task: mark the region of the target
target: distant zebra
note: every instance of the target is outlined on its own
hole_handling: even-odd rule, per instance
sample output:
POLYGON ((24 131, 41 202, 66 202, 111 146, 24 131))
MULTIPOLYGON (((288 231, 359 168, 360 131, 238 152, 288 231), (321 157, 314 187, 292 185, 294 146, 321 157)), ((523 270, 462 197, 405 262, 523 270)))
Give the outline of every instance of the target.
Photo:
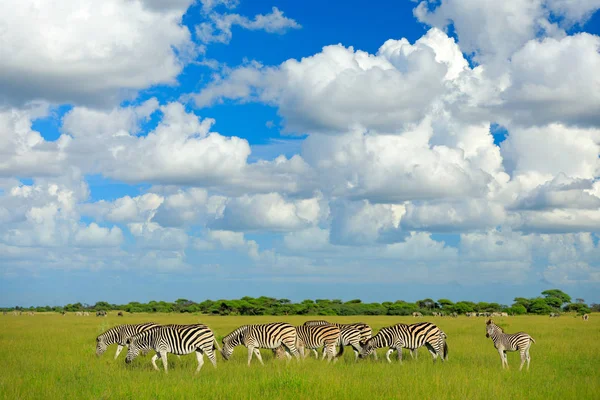
POLYGON ((296 345, 298 350, 303 357, 306 358, 305 348, 314 350, 323 347, 323 359, 327 356, 328 363, 336 354, 336 344, 338 344, 340 339, 340 330, 337 326, 328 324, 329 325, 304 325, 295 327, 297 336, 296 345))
POLYGON ((7 311, 3 311, 3 315, 6 315, 4 316, 8 315, 8 312, 7 311))
POLYGON ((455 312, 454 312, 450 315, 454 318, 457 318, 458 316, 459 315, 455 312))
POLYGON ((427 322, 423 322, 409 325, 401 324, 383 328, 374 336, 362 344, 361 358, 366 357, 377 348, 390 347, 386 354, 386 359, 391 362, 389 356, 395 349, 398 353, 398 360, 402 362, 402 348, 406 348, 410 350, 412 356, 416 359, 416 350, 420 347, 425 345, 432 355, 434 362, 439 355, 442 361, 447 360, 448 348, 446 341, 447 335, 434 324, 427 322))
POLYGON ((208 326, 201 324, 195 324, 193 325, 169 325, 161 326, 147 330, 127 339, 128 352, 126 358, 126 363, 130 363, 139 355, 140 351, 144 351, 155 350, 156 352, 151 361, 154 369, 158 370, 156 363, 156 359, 162 359, 163 366, 166 374, 168 372, 167 353, 172 353, 178 355, 182 355, 189 354, 195 351, 196 353, 198 364, 196 371, 198 374, 204 363, 204 355, 205 353, 216 369, 215 347, 220 349, 212 331, 208 326))
POLYGON ((260 353, 259 348, 275 349, 281 345, 299 360, 299 354, 296 348, 296 342, 297 336, 295 327, 287 323, 280 322, 275 323, 256 325, 245 325, 238 328, 223 338, 223 348, 221 352, 224 359, 228 360, 231 356, 235 347, 242 344, 248 348, 248 364, 249 366, 253 355, 255 354, 261 364, 264 364, 260 353))
POLYGON ((502 312, 501 315, 503 317, 508 317, 509 316, 507 312, 502 312))
POLYGON ((582 317, 582 318, 584 321, 588 321, 589 317, 589 316, 588 314, 584 314, 582 317))
POLYGON ((522 332, 511 334, 506 334, 501 327, 497 326, 491 319, 486 322, 486 337, 492 338, 495 347, 498 351, 502 362, 502 368, 508 368, 507 351, 520 351, 521 362, 519 370, 521 370, 526 360, 527 362, 527 369, 529 369, 530 359, 529 350, 532 342, 535 343, 535 341, 531 336, 526 333, 522 332))
POLYGON ((90 315, 89 312, 85 311, 84 313, 83 311, 83 316, 89 316, 90 315))
MULTIPOLYGON (((338 343, 340 349, 336 357, 342 356, 344 350, 344 346, 352 345, 355 355, 355 360, 358 358, 361 347, 360 346, 360 341, 365 341, 372 337, 372 329, 368 324, 360 322, 347 324, 333 323, 323 320, 313 320, 304 322, 304 325, 324 325, 331 324, 336 326, 341 329, 340 340, 338 343), (354 330, 358 330, 359 334, 359 339, 357 342, 354 330)), ((377 355, 375 351, 373 355, 375 359, 377 359, 377 355)), ((312 350, 314 351, 316 356, 316 350, 312 350)))
POLYGON ((413 312, 412 315, 414 317, 422 317, 423 315, 422 313, 418 312, 413 312))
POLYGON ((106 317, 107 316, 107 312, 103 310, 99 310, 101 311, 97 311, 96 314, 97 317, 102 316, 106 317))
POLYGON ((109 345, 116 343, 118 344, 117 351, 116 349, 115 360, 126 345, 126 340, 133 336, 160 325, 154 323, 142 323, 138 324, 119 325, 109 329, 97 337, 96 355, 101 356, 107 349, 109 345))
POLYGON ((123 317, 123 313, 121 312, 122 311, 118 312, 117 316, 122 317, 123 317))
POLYGON ((549 314, 550 318, 554 318, 552 317, 556 318, 560 317, 560 314, 556 312, 553 312, 549 314))
POLYGON ((78 311, 74 314, 77 316, 82 316, 83 314, 83 312, 79 311, 78 311))

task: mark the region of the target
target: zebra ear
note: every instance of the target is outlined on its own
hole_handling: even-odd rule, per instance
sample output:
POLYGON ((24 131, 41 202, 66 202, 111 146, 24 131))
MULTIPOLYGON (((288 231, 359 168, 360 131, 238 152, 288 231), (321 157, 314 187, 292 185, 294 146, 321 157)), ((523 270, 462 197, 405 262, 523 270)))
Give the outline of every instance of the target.
POLYGON ((490 318, 487 322, 487 326, 488 325, 492 323, 492 321, 490 318))

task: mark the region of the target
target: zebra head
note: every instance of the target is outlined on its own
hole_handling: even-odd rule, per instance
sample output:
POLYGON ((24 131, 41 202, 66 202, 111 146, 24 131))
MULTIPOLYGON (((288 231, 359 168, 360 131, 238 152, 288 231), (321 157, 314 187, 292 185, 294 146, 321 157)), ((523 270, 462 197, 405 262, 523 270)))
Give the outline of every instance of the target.
POLYGON ((373 342, 373 338, 371 338, 360 342, 361 350, 359 354, 360 359, 361 358, 365 358, 369 356, 375 349, 374 343, 373 342))
POLYGON ((234 348, 238 345, 242 344, 242 340, 249 327, 245 325, 238 328, 223 338, 222 342, 223 346, 221 352, 222 357, 226 360, 229 360, 233 352, 234 348))
POLYGON ((502 329, 495 324, 490 318, 486 323, 486 337, 488 338, 495 334, 497 332, 502 332, 502 329))
POLYGON ((96 346, 96 354, 98 357, 102 355, 107 349, 108 345, 105 340, 105 335, 101 335, 96 338, 97 345, 96 346))
POLYGON ((137 358, 140 352, 140 349, 137 342, 138 341, 133 338, 128 338, 126 341, 127 347, 128 345, 128 350, 127 355, 125 360, 127 364, 131 363, 135 358, 137 358))

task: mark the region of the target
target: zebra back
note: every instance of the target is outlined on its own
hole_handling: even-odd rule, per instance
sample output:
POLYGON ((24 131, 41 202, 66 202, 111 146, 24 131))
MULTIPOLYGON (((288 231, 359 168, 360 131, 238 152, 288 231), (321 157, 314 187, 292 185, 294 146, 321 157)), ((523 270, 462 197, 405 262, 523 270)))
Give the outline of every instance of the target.
POLYGON ((169 325, 159 326, 140 333, 128 339, 127 343, 129 346, 126 362, 130 362, 138 355, 140 350, 155 350, 158 354, 162 351, 178 354, 188 354, 192 352, 200 350, 203 352, 208 351, 212 351, 214 347, 214 335, 211 329, 207 326, 203 324, 177 325, 169 325))
POLYGON ((336 343, 339 341, 340 335, 340 329, 334 325, 303 325, 295 328, 297 336, 297 342, 302 343, 304 347, 313 348, 321 347, 327 344, 336 343))

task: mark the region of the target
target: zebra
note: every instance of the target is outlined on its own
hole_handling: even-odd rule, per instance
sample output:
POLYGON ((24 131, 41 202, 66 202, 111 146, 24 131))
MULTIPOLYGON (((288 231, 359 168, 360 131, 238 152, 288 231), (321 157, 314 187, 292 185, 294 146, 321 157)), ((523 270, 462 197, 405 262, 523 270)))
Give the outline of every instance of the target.
POLYGON ((556 318, 560 317, 560 314, 556 312, 553 312, 549 314, 550 318, 554 318, 552 317, 556 318))
POLYGON ((402 348, 409 348, 412 358, 416 358, 416 350, 421 346, 425 345, 431 354, 435 363, 439 355, 442 361, 447 360, 448 348, 446 341, 447 335, 435 325, 429 322, 421 322, 409 325, 401 324, 382 328, 377 334, 367 341, 362 343, 362 350, 360 356, 363 359, 377 348, 389 347, 386 356, 387 361, 391 362, 389 356, 395 349, 398 353, 398 360, 402 363, 402 348))
POLYGON ((89 312, 85 311, 84 313, 83 311, 83 316, 89 316, 90 315, 89 312))
POLYGON ((82 316, 83 314, 83 312, 79 311, 78 311, 74 314, 77 316, 82 316))
POLYGON ((296 346, 296 342, 297 336, 295 327, 290 324, 281 322, 257 325, 246 325, 239 327, 223 338, 223 347, 221 354, 225 360, 229 360, 235 347, 242 344, 248 348, 248 366, 250 365, 253 354, 255 354, 260 363, 264 365, 259 348, 275 349, 282 344, 298 361, 300 356, 296 346))
POLYGON ((5 316, 9 314, 8 313, 7 311, 3 311, 3 315, 5 316))
POLYGON ((458 313, 454 312, 452 312, 451 315, 453 318, 457 318, 458 317, 458 313))
POLYGON ((587 314, 586 314, 582 315, 583 322, 584 321, 588 321, 589 317, 589 315, 587 314))
MULTIPOLYGON (((102 310, 101 311, 97 311, 96 314, 97 317, 102 316, 106 317, 107 316, 107 312, 102 310)), ((80 313, 79 315, 81 315, 80 313)))
MULTIPOLYGON (((314 350, 318 358, 317 348, 324 347, 323 355, 323 359, 327 356, 328 363, 336 355, 336 345, 340 340, 340 328, 334 325, 329 324, 327 325, 303 325, 295 328, 297 337, 296 344, 297 348, 302 356, 306 359, 305 348, 308 348, 314 350)), ((288 353, 285 354, 289 357, 288 353)))
POLYGON ((504 333, 503 329, 495 324, 490 318, 486 324, 486 337, 493 339, 494 347, 498 350, 502 363, 502 368, 508 368, 507 351, 520 351, 521 361, 519 370, 521 370, 526 360, 527 362, 527 368, 529 371, 530 359, 529 351, 531 344, 536 342, 531 336, 526 333, 522 332, 511 334, 504 333))
POLYGON ((155 370, 159 369, 156 364, 156 360, 161 358, 165 372, 168 373, 167 353, 172 353, 178 355, 182 355, 189 354, 196 351, 198 366, 195 372, 198 373, 204 364, 204 354, 206 354, 215 369, 217 367, 214 350, 220 348, 212 330, 207 326, 203 324, 195 324, 191 325, 168 325, 160 326, 147 330, 129 338, 126 341, 128 348, 127 356, 125 361, 129 364, 139 355, 140 351, 156 350, 156 354, 152 357, 151 361, 155 370))
MULTIPOLYGON (((336 326, 341 329, 340 339, 338 343, 339 351, 336 357, 342 356, 344 350, 344 346, 352 345, 355 355, 355 360, 357 360, 361 349, 360 344, 361 341, 366 341, 372 337, 372 329, 368 324, 360 322, 347 324, 333 323, 323 320, 313 320, 304 322, 304 325, 324 325, 331 324, 336 326), (356 335, 354 330, 358 330, 359 334, 359 338, 357 342, 356 335)), ((374 359, 377 360, 377 355, 375 351, 373 354, 374 359)), ((313 349, 316 357, 318 353, 313 349)))
POLYGON ((123 313, 121 312, 122 311, 118 312, 117 316, 122 317, 123 317, 123 313))
POLYGON ((422 313, 418 312, 413 312, 412 315, 414 317, 422 317, 423 315, 422 313))
POLYGON ((126 344, 127 339, 145 331, 159 326, 159 324, 150 322, 148 323, 137 324, 119 325, 107 330, 96 338, 97 345, 96 348, 96 355, 101 356, 106 351, 108 346, 116 342, 118 345, 114 359, 116 359, 126 344))

